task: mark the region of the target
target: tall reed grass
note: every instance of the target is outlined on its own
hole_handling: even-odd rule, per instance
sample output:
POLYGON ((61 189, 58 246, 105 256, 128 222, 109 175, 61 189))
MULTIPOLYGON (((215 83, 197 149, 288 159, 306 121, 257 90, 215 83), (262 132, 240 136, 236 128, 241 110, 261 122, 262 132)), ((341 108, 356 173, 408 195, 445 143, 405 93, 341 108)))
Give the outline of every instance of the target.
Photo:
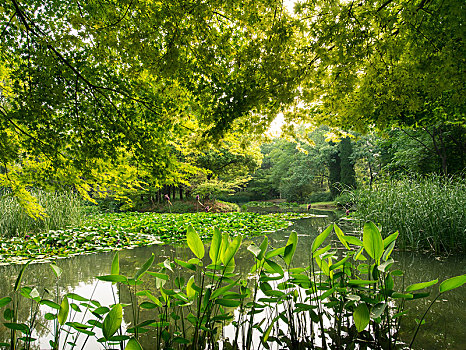
POLYGON ((466 246, 466 180, 462 178, 447 178, 440 176, 430 176, 422 178, 406 178, 376 185, 373 189, 361 189, 351 193, 351 199, 356 206, 355 217, 365 220, 371 220, 382 226, 385 236, 397 230, 401 233, 398 241, 399 247, 406 249, 432 249, 437 252, 459 250, 465 250, 466 246))
POLYGON ((42 230, 59 229, 74 225, 80 225, 84 216, 82 201, 77 195, 70 192, 48 192, 40 190, 34 190, 30 193, 37 198, 39 204, 44 207, 47 215, 42 220, 29 217, 14 196, 8 192, 3 193, 0 197, 0 237, 6 237, 21 236, 33 232, 37 232, 42 230))

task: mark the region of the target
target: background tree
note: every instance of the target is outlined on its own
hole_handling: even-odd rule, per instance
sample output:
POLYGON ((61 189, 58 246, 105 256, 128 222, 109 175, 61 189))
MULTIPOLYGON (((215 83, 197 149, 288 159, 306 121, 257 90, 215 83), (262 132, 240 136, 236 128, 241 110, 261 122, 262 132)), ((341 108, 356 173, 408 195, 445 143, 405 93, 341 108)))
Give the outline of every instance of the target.
POLYGON ((353 151, 352 141, 350 137, 342 138, 339 144, 340 162, 340 181, 342 186, 349 189, 352 189, 356 188, 356 176, 354 168, 353 151))
POLYGON ((264 130, 280 108, 292 100, 298 85, 294 78, 297 66, 291 63, 295 48, 294 26, 279 0, 265 0, 240 4, 236 1, 195 2, 184 0, 161 2, 124 0, 113 2, 90 1, 82 2, 7 0, 0 5, 0 161, 5 169, 1 185, 8 186, 26 201, 31 201, 24 191, 28 184, 9 169, 13 166, 24 166, 24 159, 30 157, 45 160, 51 173, 58 169, 76 179, 91 180, 96 163, 102 162, 113 167, 121 151, 130 154, 134 164, 148 172, 157 184, 176 182, 189 166, 180 159, 177 148, 188 138, 194 147, 207 137, 220 138, 226 131, 236 128, 264 130))
POLYGON ((465 68, 464 59, 466 55, 464 41, 466 33, 465 20, 466 15, 465 2, 460 0, 444 1, 440 0, 354 1, 333 0, 329 1, 303 1, 296 5, 297 14, 307 35, 305 47, 310 67, 303 74, 304 79, 301 100, 312 104, 318 103, 323 113, 317 119, 322 122, 353 130, 367 130, 375 124, 381 129, 392 126, 434 126, 438 124, 465 124, 465 68))

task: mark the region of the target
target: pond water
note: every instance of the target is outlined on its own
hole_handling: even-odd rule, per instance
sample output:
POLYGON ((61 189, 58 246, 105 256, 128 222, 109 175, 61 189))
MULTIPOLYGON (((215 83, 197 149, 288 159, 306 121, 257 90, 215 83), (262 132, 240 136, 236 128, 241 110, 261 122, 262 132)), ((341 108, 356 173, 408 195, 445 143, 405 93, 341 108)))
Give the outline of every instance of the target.
MULTIPOLYGON (((414 345, 415 349, 464 349, 466 342, 465 326, 466 322, 466 288, 463 287, 447 293, 432 308, 426 318, 426 324, 422 326, 414 345)), ((71 292, 99 301, 103 305, 114 304, 114 295, 119 292, 108 283, 96 280, 94 276, 110 274, 110 267, 114 253, 101 253, 58 260, 57 264, 63 271, 59 284, 60 295, 71 292)), ((418 253, 396 252, 392 255, 396 262, 396 268, 405 271, 405 285, 432 280, 437 278, 441 281, 453 276, 466 273, 466 259, 463 255, 439 258, 418 253)), ((288 229, 269 234, 269 246, 280 247, 285 244, 292 229, 298 233, 298 247, 293 260, 293 266, 309 265, 309 252, 313 240, 335 217, 330 211, 319 217, 297 220, 288 229)), ((154 253, 156 258, 155 263, 163 262, 167 258, 172 260, 175 256, 187 261, 192 255, 186 246, 163 245, 146 247, 120 251, 120 266, 121 274, 132 277, 136 270, 154 253)), ((40 292, 44 288, 54 291, 56 287, 56 279, 48 264, 35 264, 27 267, 22 286, 37 286, 40 292)), ((408 302, 408 308, 413 311, 404 319, 403 339, 408 342, 416 325, 415 318, 420 318, 432 298, 408 302)), ((21 266, 0 266, 0 298, 9 294, 13 288, 16 278, 21 266)), ((260 242, 263 238, 245 238, 236 259, 236 271, 243 275, 247 274, 252 262, 251 254, 246 250, 249 242, 260 242)), ((42 317, 48 310, 42 308, 39 319, 42 326, 37 328, 36 335, 42 340, 32 348, 41 349, 51 348, 48 344, 51 334, 46 330, 53 327, 42 317)), ((128 293, 123 288, 116 297, 122 303, 129 302, 128 293)), ((0 324, 0 343, 8 338, 8 330, 0 324)), ((86 343, 85 349, 99 349, 103 347, 94 341, 86 343)), ((20 312, 20 318, 27 319, 29 314, 29 307, 23 307, 20 312)), ((124 323, 129 325, 132 316, 124 314, 124 323)), ((141 341, 150 348, 150 337, 141 341)), ((3 315, 0 315, 0 321, 3 322, 3 315)))

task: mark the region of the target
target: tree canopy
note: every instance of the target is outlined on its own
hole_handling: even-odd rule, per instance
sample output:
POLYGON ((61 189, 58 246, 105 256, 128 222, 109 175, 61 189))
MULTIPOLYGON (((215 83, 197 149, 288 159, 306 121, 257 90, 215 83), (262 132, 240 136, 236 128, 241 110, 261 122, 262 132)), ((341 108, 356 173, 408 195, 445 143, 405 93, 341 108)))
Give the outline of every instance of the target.
POLYGON ((279 111, 286 111, 287 122, 308 122, 365 131, 376 127, 411 126, 436 127, 440 124, 465 124, 465 3, 460 0, 380 0, 358 1, 336 0, 308 0, 296 2, 295 15, 290 15, 280 0, 176 0, 172 1, 116 0, 63 1, 5 0, 0 6, 0 186, 8 186, 23 201, 32 201, 25 188, 39 183, 51 187, 72 185, 85 196, 91 192, 122 191, 142 186, 141 179, 150 178, 155 186, 185 182, 199 171, 199 161, 189 156, 194 148, 207 145, 237 132, 263 134, 279 111))
POLYGON ((301 99, 312 106, 319 105, 321 112, 319 120, 351 129, 367 130, 375 125, 380 128, 396 126, 434 125, 438 123, 464 123, 466 119, 465 106, 465 69, 466 3, 461 0, 444 1, 440 0, 385 0, 351 1, 342 0, 320 1, 309 0, 300 2, 297 7, 297 13, 302 24, 303 48, 308 58, 309 65, 303 81, 301 99))
POLYGON ((3 166, 2 184, 17 182, 18 188, 28 182, 23 176, 25 165, 40 167, 54 176, 59 168, 64 178, 83 179, 101 181, 96 170, 102 162, 107 165, 120 163, 122 156, 133 164, 142 165, 155 179, 178 178, 193 172, 191 165, 182 161, 186 149, 200 144, 205 139, 219 138, 235 128, 264 131, 281 107, 293 99, 297 88, 292 61, 295 37, 291 21, 280 1, 270 0, 241 2, 235 1, 197 1, 183 0, 164 2, 123 0, 74 2, 51 0, 45 2, 10 0, 0 5, 1 36, 0 60, 0 160, 3 166))

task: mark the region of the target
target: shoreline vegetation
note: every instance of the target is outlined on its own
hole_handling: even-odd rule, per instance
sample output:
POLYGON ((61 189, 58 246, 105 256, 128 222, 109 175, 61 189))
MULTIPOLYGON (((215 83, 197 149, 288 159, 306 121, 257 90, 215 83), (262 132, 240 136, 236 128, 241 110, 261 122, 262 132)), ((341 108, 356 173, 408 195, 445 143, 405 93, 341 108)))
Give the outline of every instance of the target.
POLYGON ((438 254, 447 254, 466 251, 466 179, 459 177, 447 177, 431 175, 424 177, 405 177, 387 182, 375 184, 372 189, 364 188, 345 192, 341 197, 336 199, 344 207, 351 209, 351 217, 362 222, 368 220, 373 221, 382 227, 384 232, 392 232, 396 230, 400 231, 399 248, 407 250, 421 250, 434 252, 438 254))

